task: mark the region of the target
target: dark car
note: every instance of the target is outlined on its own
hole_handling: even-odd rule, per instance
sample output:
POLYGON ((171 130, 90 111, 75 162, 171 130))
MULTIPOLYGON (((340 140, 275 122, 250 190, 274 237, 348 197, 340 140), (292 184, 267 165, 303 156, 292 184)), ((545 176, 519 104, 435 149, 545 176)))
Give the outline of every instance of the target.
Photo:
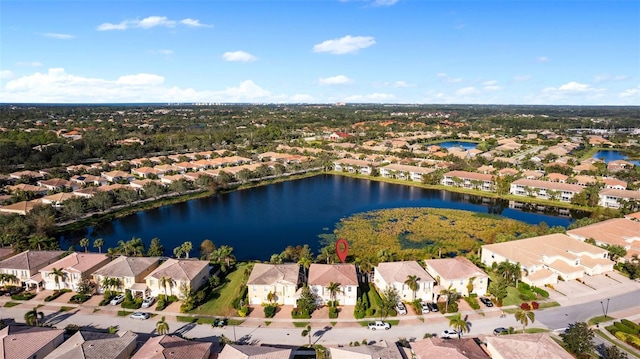
POLYGON ((430 302, 432 303, 427 303, 427 305, 430 311, 433 312, 439 312, 438 307, 436 303, 430 302))
POLYGON ((479 299, 485 306, 489 307, 493 307, 493 303, 492 303, 491 299, 490 299, 486 297, 480 297, 479 299))
POLYGON ((21 293, 23 290, 24 292, 24 288, 19 286, 15 286, 15 287, 8 288, 6 292, 5 291, 5 296, 9 296, 21 293))
POLYGON ((501 335, 508 334, 508 330, 506 328, 502 327, 498 327, 493 330, 493 334, 497 336, 497 335, 501 335))

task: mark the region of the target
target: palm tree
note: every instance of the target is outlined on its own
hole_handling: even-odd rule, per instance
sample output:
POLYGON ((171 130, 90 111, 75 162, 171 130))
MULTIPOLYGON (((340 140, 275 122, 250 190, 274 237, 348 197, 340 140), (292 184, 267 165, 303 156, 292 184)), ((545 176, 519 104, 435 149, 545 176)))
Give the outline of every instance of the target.
POLYGON ((37 307, 35 307, 31 310, 25 313, 24 317, 25 321, 26 324, 32 326, 38 326, 39 324, 39 320, 41 320, 45 317, 43 312, 39 312, 37 307))
POLYGON ((311 347, 311 331, 312 333, 311 326, 309 325, 307 325, 305 329, 301 332, 301 336, 308 336, 309 340, 309 347, 311 347))
POLYGON ((340 288, 341 284, 339 283, 334 282, 330 282, 328 286, 327 285, 327 289, 329 292, 331 300, 334 301, 336 300, 336 294, 340 292, 340 288))
POLYGON ((452 288, 452 284, 450 284, 447 289, 442 289, 439 294, 446 297, 445 306, 445 313, 447 313, 448 312, 448 308, 452 294, 456 292, 456 288, 452 288))
POLYGON ((514 314, 516 320, 523 325, 523 334, 525 331, 526 327, 529 323, 533 323, 535 320, 535 313, 532 311, 520 308, 514 314))
POLYGON ((193 245, 192 242, 188 241, 185 241, 181 246, 182 250, 186 257, 187 258, 189 258, 189 252, 193 249, 193 245))
POLYGON ((84 247, 85 253, 88 252, 88 247, 90 242, 88 238, 83 238, 79 241, 79 245, 82 247, 84 247))
POLYGON ((460 338, 463 332, 470 332, 471 326, 470 322, 467 321, 467 317, 463 318, 461 317, 461 313, 457 313, 457 314, 451 317, 449 322, 449 326, 453 328, 458 334, 458 338, 460 338))
POLYGON ((419 283, 418 285, 419 278, 415 275, 408 275, 406 280, 403 282, 412 290, 413 294, 413 300, 417 299, 416 298, 416 293, 419 288, 419 283))
POLYGON ((131 249, 129 245, 126 244, 128 243, 122 240, 119 240, 118 243, 117 252, 126 255, 124 256, 128 256, 129 254, 130 249, 131 249))
POLYGON ((31 249, 36 249, 36 247, 39 251, 42 250, 42 246, 47 244, 50 240, 50 238, 44 235, 37 234, 32 236, 29 239, 29 245, 31 249))
POLYGON ((175 282, 172 278, 162 276, 164 277, 161 277, 159 282, 162 287, 163 285, 164 290, 164 294, 168 296, 169 295, 167 289, 167 287, 172 288, 175 282))
POLYGON ((178 246, 173 249, 173 253, 176 258, 179 260, 184 252, 184 251, 182 246, 178 246))
POLYGON ((98 248, 99 252, 100 254, 101 252, 101 250, 105 243, 104 244, 104 239, 100 238, 99 238, 94 241, 93 246, 94 248, 98 248))
POLYGON ((48 275, 48 276, 52 276, 54 277, 54 281, 59 291, 60 289, 60 284, 62 278, 62 282, 65 282, 68 278, 68 273, 64 272, 62 268, 56 269, 58 268, 52 268, 52 270, 48 275))
POLYGON ((304 270, 304 275, 305 279, 307 278, 308 274, 308 270, 312 262, 312 259, 309 257, 305 256, 300 258, 297 264, 302 266, 304 270))
POLYGON ((159 335, 161 335, 168 334, 170 329, 168 324, 165 320, 165 317, 163 316, 160 321, 157 322, 156 326, 156 330, 159 335))

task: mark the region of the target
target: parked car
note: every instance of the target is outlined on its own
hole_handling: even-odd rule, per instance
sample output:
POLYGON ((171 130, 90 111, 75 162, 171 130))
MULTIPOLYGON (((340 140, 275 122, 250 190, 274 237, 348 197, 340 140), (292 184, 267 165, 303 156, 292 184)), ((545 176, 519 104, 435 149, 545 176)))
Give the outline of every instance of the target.
POLYGON ((149 308, 155 301, 155 297, 149 296, 150 297, 145 297, 141 305, 141 307, 145 308, 149 308))
POLYGON ((425 302, 421 303, 421 310, 422 314, 426 314, 430 312, 431 311, 429 306, 428 303, 423 303, 425 302))
POLYGON ((368 328, 374 331, 378 329, 382 329, 387 330, 391 328, 391 327, 390 323, 382 321, 374 321, 376 322, 372 322, 368 323, 368 328))
POLYGON ((5 296, 9 296, 21 293, 23 290, 24 292, 24 288, 20 286, 16 286, 8 288, 5 294, 5 296))
POLYGON ((213 322, 211 323, 212 327, 219 327, 221 328, 227 325, 227 319, 223 318, 215 318, 213 322))
POLYGON ((452 329, 447 329, 443 331, 442 336, 444 338, 448 339, 452 337, 456 337, 460 334, 458 332, 452 329))
POLYGON ((130 315, 131 320, 132 319, 136 319, 145 320, 149 318, 150 317, 150 313, 142 312, 135 312, 130 315))
POLYGON ((493 304, 490 298, 484 297, 480 297, 479 300, 487 307, 493 307, 493 304))
POLYGON ((508 334, 508 330, 506 328, 502 327, 498 327, 493 330, 493 334, 497 336, 498 335, 508 334))
POLYGON ((405 315, 407 314, 407 310, 405 306, 402 302, 398 302, 396 305, 396 310, 399 315, 405 315))
POLYGON ((433 312, 439 312, 437 304, 433 302, 429 302, 431 303, 427 303, 427 305, 430 311, 433 312))
POLYGON ((116 297, 112 298, 112 300, 110 302, 111 305, 117 305, 123 302, 125 298, 125 296, 123 295, 117 295, 116 297))

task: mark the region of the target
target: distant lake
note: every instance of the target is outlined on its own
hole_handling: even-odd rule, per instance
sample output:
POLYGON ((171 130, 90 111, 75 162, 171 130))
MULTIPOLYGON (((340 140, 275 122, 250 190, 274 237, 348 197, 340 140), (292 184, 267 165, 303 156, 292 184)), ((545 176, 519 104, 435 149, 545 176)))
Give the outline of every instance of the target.
POLYGON ((335 175, 324 174, 312 177, 227 193, 136 213, 80 232, 67 235, 60 239, 65 250, 71 242, 77 246, 77 241, 84 236, 92 240, 103 237, 107 247, 115 247, 118 241, 139 237, 148 245, 153 237, 158 237, 164 246, 167 255, 172 255, 172 250, 185 241, 191 241, 194 246, 191 256, 197 256, 200 243, 205 239, 210 239, 218 246, 225 244, 233 247, 235 256, 241 260, 268 260, 272 254, 281 252, 286 246, 308 244, 317 255, 320 246, 318 234, 332 233, 336 223, 353 214, 372 210, 403 207, 425 207, 459 209, 484 213, 492 213, 533 224, 545 222, 550 226, 567 226, 573 220, 569 217, 529 212, 509 208, 509 202, 449 192, 346 177, 335 175))
POLYGON ((445 142, 437 143, 438 146, 445 148, 460 147, 465 149, 466 150, 474 149, 477 148, 478 143, 474 142, 454 141, 447 141, 445 142))
POLYGON ((592 158, 602 159, 606 163, 617 160, 625 160, 632 163, 636 165, 640 165, 640 161, 636 160, 629 160, 626 154, 617 150, 600 150, 594 154, 592 158))

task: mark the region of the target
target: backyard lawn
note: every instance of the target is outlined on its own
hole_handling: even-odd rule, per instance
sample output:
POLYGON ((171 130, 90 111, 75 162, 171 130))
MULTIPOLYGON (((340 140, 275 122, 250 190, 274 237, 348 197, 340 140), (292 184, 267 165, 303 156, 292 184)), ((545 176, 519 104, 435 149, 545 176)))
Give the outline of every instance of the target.
POLYGON ((239 263, 235 268, 235 270, 227 275, 226 282, 210 295, 207 302, 189 312, 191 314, 210 315, 217 316, 237 316, 237 312, 232 305, 233 300, 238 296, 244 274, 244 270, 249 265, 245 263, 239 263))

